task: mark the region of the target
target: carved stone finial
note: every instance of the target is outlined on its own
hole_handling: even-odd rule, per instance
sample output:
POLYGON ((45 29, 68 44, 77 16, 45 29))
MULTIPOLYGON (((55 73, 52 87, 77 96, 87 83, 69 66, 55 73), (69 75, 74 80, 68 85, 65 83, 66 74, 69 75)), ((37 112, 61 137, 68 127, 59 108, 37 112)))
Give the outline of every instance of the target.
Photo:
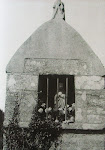
POLYGON ((56 0, 55 4, 54 2, 53 11, 53 18, 51 19, 58 18, 65 20, 65 16, 64 3, 61 2, 61 0, 56 0))

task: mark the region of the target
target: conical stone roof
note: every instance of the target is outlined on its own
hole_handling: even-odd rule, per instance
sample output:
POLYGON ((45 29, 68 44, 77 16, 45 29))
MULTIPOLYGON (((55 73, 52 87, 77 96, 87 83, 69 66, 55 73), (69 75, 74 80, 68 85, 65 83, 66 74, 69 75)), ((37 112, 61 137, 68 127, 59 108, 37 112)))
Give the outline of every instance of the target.
POLYGON ((98 57, 95 54, 89 46, 84 40, 79 33, 75 30, 62 19, 62 17, 55 17, 49 21, 45 23, 34 32, 22 45, 17 51, 12 58, 7 66, 6 71, 9 72, 23 72, 24 66, 24 62, 25 58, 39 58, 58 59, 72 59, 81 60, 87 63, 89 67, 92 67, 92 72, 87 74, 90 75, 105 75, 105 69, 102 64, 98 57))

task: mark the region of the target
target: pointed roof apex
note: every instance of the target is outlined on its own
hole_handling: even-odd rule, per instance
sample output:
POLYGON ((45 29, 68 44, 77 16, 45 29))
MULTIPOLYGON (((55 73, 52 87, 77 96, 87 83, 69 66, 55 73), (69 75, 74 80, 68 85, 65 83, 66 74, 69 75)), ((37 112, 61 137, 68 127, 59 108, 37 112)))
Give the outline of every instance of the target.
POLYGON ((65 14, 64 3, 61 2, 61 0, 56 0, 53 7, 53 18, 52 19, 58 18, 56 19, 61 19, 65 20, 65 14))

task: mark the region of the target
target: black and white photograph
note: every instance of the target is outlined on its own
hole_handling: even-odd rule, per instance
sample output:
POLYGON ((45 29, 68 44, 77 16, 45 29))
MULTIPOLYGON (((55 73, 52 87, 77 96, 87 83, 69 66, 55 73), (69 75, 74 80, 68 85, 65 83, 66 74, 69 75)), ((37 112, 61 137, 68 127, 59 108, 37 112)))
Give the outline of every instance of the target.
POLYGON ((105 150, 105 0, 0 0, 0 150, 105 150))

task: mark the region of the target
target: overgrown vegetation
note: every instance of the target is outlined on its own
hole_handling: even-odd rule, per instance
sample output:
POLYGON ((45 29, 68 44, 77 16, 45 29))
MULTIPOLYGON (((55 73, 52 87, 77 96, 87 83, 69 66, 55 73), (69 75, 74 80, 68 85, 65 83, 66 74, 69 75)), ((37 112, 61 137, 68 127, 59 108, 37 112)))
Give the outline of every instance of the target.
POLYGON ((59 122, 55 122, 54 118, 50 118, 49 119, 48 114, 38 112, 38 108, 34 110, 32 120, 29 126, 29 128, 20 128, 18 124, 18 120, 19 104, 17 104, 15 108, 13 118, 9 126, 4 128, 4 133, 6 137, 6 143, 9 150, 48 150, 51 146, 54 141, 56 147, 57 139, 61 133, 62 129, 61 128, 61 123, 59 122))
POLYGON ((3 125, 4 117, 4 113, 1 109, 0 111, 0 150, 4 149, 3 148, 3 125))

